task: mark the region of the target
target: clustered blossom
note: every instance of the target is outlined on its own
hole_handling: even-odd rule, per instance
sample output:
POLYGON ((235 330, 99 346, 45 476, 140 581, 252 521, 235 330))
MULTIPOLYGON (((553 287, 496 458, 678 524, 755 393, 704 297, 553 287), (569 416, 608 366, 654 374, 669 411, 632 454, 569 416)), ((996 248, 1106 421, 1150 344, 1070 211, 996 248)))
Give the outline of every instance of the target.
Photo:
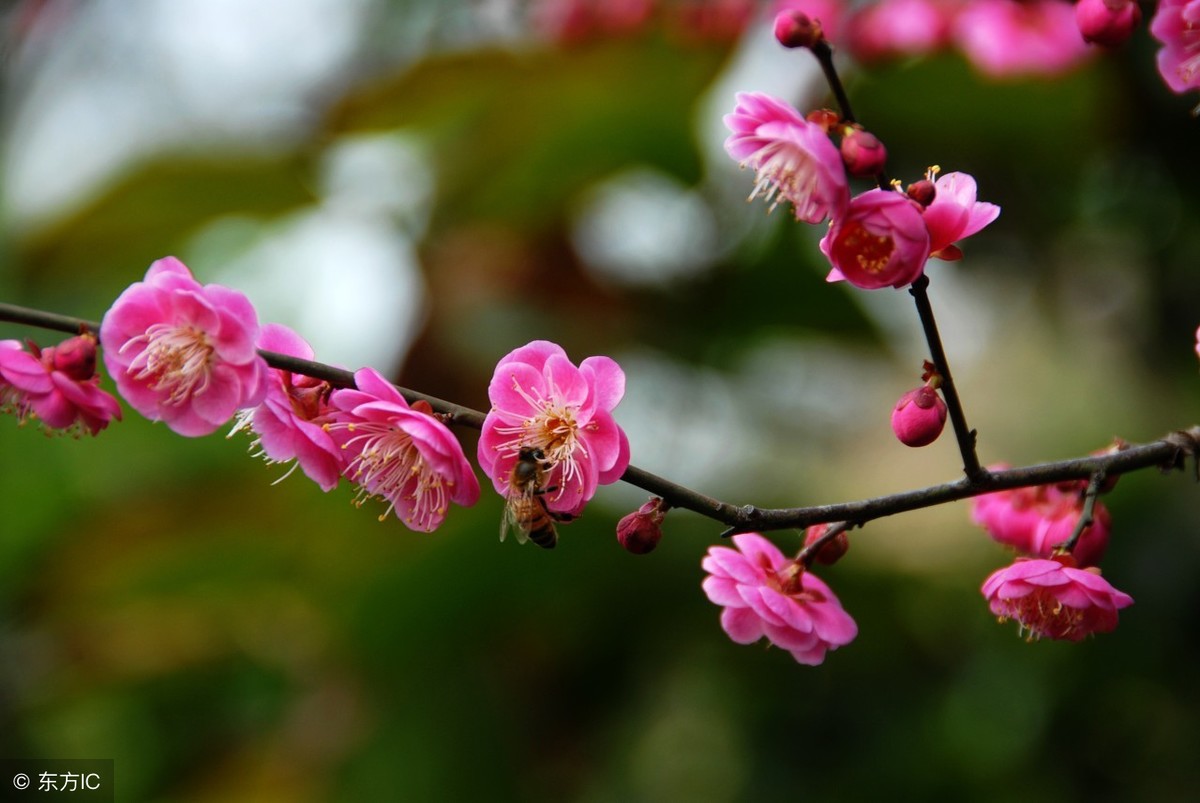
POLYGON ((815 112, 806 118, 784 101, 763 93, 738 93, 735 111, 723 119, 731 132, 725 143, 726 151, 744 166, 756 169, 756 185, 750 197, 765 196, 773 208, 784 198, 794 206, 796 220, 812 223, 832 220, 819 248, 833 266, 827 281, 845 280, 862 289, 907 286, 920 278, 930 257, 952 260, 962 256, 955 242, 976 233, 996 219, 1000 211, 998 206, 977 200, 976 180, 967 174, 952 172, 933 180, 938 168, 931 168, 928 179, 906 193, 876 188, 850 198, 847 175, 847 162, 856 173, 880 171, 887 150, 874 136, 847 126, 840 151, 829 138, 829 112, 815 112))
POLYGON ((377 496, 389 502, 382 519, 394 510, 409 529, 429 532, 441 525, 451 503, 469 507, 479 499, 480 487, 459 443, 447 427, 426 407, 410 406, 397 389, 374 369, 364 368, 355 373, 355 389, 340 389, 332 394, 331 403, 340 413, 328 429, 345 452, 345 476, 359 486, 359 502, 377 496))
POLYGON ((1030 640, 1044 638, 1078 641, 1093 633, 1110 632, 1117 626, 1118 611, 1132 604, 1133 600, 1129 595, 1115 589, 1102 577, 1098 568, 1078 568, 1070 556, 1060 556, 1052 559, 1020 558, 1013 564, 995 572, 984 581, 980 589, 993 613, 1002 620, 1015 619, 1030 640))
POLYGON ((1149 27, 1151 33, 1162 45, 1157 56, 1158 71, 1172 92, 1181 93, 1200 88, 1200 0, 1160 0, 1149 27))
POLYGON ((96 357, 96 341, 94 335, 84 334, 69 339, 56 346, 40 348, 31 344, 32 352, 27 352, 17 340, 0 340, 0 411, 13 412, 22 423, 32 417, 39 419, 45 429, 66 431, 77 435, 84 431, 94 435, 105 428, 111 420, 121 418, 120 405, 114 397, 99 387, 100 377, 95 373, 96 357))
MULTIPOLYGON (((1048 559, 1071 537, 1083 513, 1085 482, 1068 482, 1063 483, 1000 491, 978 496, 971 501, 971 519, 987 531, 996 541, 1014 548, 1019 554, 1048 559)), ((1093 511, 1093 521, 1082 533, 1071 552, 1073 557, 1080 566, 1093 566, 1099 563, 1107 547, 1111 526, 1111 516, 1101 501, 1095 500, 1093 511)))
POLYGON ((708 574, 701 585, 711 602, 723 607, 720 624, 733 641, 740 644, 750 644, 765 636, 773 644, 788 651, 800 664, 815 665, 822 663, 827 652, 849 643, 857 636, 857 626, 828 586, 796 561, 788 559, 768 540, 755 532, 732 536, 736 549, 718 546, 710 548, 701 565, 708 574))
POLYGON ((258 404, 266 393, 269 368, 256 349, 259 327, 256 311, 244 294, 216 284, 199 285, 185 265, 173 256, 153 262, 143 282, 137 282, 125 290, 104 316, 100 331, 104 362, 122 397, 147 419, 164 422, 178 434, 191 437, 210 434, 230 420, 238 410, 258 404))
POLYGON ((510 478, 522 448, 540 449, 549 465, 542 499, 551 512, 577 516, 600 485, 614 483, 629 465, 629 444, 626 435, 613 418, 612 411, 624 395, 625 375, 616 362, 605 356, 588 357, 577 367, 559 345, 546 341, 534 341, 507 354, 497 365, 488 390, 491 407, 484 421, 478 447, 478 461, 500 495, 507 496, 510 491, 510 478))
MULTIPOLYGON (((346 464, 344 453, 334 442, 325 426, 335 420, 336 410, 328 403, 331 390, 329 383, 281 369, 271 368, 265 398, 258 406, 241 411, 235 432, 248 427, 257 436, 254 444, 269 463, 285 463, 291 461, 326 492, 335 488, 346 464)), ((279 324, 264 325, 257 344, 260 349, 309 360, 315 357, 312 347, 292 330, 279 324)))

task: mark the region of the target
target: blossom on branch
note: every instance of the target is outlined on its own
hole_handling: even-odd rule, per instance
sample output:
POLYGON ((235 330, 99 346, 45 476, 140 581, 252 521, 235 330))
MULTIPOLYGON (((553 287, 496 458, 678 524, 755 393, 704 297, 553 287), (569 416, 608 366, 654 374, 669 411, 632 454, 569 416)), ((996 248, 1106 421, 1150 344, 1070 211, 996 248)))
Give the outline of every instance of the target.
POLYGON ((484 420, 478 447, 478 461, 502 497, 510 493, 510 478, 523 448, 540 449, 548 466, 542 500, 550 512, 577 516, 600 485, 615 483, 628 467, 630 456, 628 439, 611 414, 623 396, 626 376, 616 362, 605 356, 588 357, 577 367, 559 345, 546 341, 534 341, 509 353, 498 363, 488 389, 491 408, 484 420))
MULTIPOLYGON (((1056 484, 1019 488, 980 495, 971 499, 971 514, 973 522, 984 528, 997 541, 1012 547, 1022 554, 1047 559, 1072 536, 1083 514, 1085 482, 1066 482, 1056 484)), ((1072 550, 1072 556, 1078 565, 1091 566, 1099 563, 1108 545, 1112 518, 1103 503, 1098 500, 1094 503, 1092 523, 1084 530, 1072 550)))
POLYGON ((981 593, 988 601, 990 609, 1000 620, 1015 619, 1030 640, 1048 638, 1060 640, 1079 641, 1091 633, 1112 631, 1118 623, 1118 610, 1133 604, 1133 598, 1117 590, 1102 577, 1098 568, 1079 569, 1068 555, 1051 559, 1018 558, 1013 564, 991 574, 981 586, 981 593))
MULTIPOLYGON (((1000 207, 991 203, 977 201, 977 187, 975 179, 967 173, 952 172, 941 176, 934 181, 935 195, 932 201, 924 208, 923 217, 930 236, 930 255, 945 260, 961 259, 962 253, 954 243, 978 232, 995 220, 1000 214, 1000 207)), ((931 168, 930 175, 936 173, 936 168, 931 168)))
POLYGON ((876 289, 890 286, 898 288, 910 284, 922 275, 929 253, 930 236, 922 216, 920 206, 903 194, 891 190, 873 189, 852 198, 844 214, 835 218, 819 246, 834 267, 826 281, 846 280, 860 289, 876 289))
POLYGON ((756 185, 750 196, 751 200, 761 195, 769 202, 772 210, 784 199, 793 204, 796 220, 815 224, 841 214, 849 199, 847 177, 840 153, 823 127, 807 120, 785 101, 760 92, 743 92, 736 95, 737 104, 734 112, 722 118, 732 132, 725 142, 726 152, 743 166, 756 170, 756 185))
POLYGON ((420 403, 410 406, 397 389, 373 368, 363 368, 355 373, 356 389, 340 389, 331 394, 331 403, 339 412, 336 422, 326 427, 345 452, 344 476, 360 486, 356 505, 374 496, 386 499, 389 504, 380 521, 394 510, 409 529, 428 532, 435 530, 444 520, 450 501, 462 506, 472 506, 478 499, 481 488, 454 434, 433 413, 427 404, 420 403))
POLYGON ((740 644, 751 644, 765 635, 772 644, 790 652, 798 663, 813 665, 822 663, 827 652, 849 643, 857 636, 857 626, 828 586, 797 561, 786 558, 770 541, 755 532, 734 535, 732 540, 737 549, 717 546, 710 548, 701 565, 708 574, 701 585, 711 602, 723 607, 720 624, 733 641, 740 644))
POLYGON ((1200 88, 1200 0, 1160 0, 1149 27, 1151 33, 1162 45, 1157 56, 1157 66, 1162 77, 1171 90, 1178 93, 1200 88))
POLYGON ((268 366, 256 350, 259 326, 255 310, 244 294, 216 284, 200 285, 182 262, 172 256, 153 262, 144 279, 126 289, 104 316, 100 331, 104 361, 123 398, 148 420, 163 421, 176 433, 191 437, 210 434, 230 420, 238 409, 259 404, 267 390, 268 366))
POLYGON ((85 431, 93 435, 106 428, 110 420, 121 418, 121 407, 114 397, 99 387, 100 377, 95 373, 96 357, 96 338, 90 334, 83 334, 43 349, 33 346, 33 353, 25 351, 17 340, 0 341, 0 410, 14 412, 21 423, 35 415, 47 430, 62 430, 77 435, 85 431))
MULTIPOLYGON (((328 382, 280 369, 271 368, 265 397, 259 405, 240 412, 238 423, 230 435, 248 427, 257 436, 251 448, 258 447, 268 463, 295 462, 305 474, 326 492, 336 487, 345 465, 344 452, 334 442, 324 425, 334 421, 336 410, 328 403, 332 389, 328 382)), ((315 357, 312 347, 292 330, 280 324, 267 324, 262 327, 258 348, 308 360, 315 357)))

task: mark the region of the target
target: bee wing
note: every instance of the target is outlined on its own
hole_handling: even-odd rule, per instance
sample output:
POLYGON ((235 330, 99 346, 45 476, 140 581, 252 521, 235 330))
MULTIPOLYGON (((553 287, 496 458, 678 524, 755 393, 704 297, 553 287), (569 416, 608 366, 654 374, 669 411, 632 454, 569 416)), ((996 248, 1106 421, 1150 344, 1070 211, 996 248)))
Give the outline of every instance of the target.
POLYGON ((515 509, 513 500, 507 500, 500 525, 499 538, 501 542, 505 541, 506 535, 510 530, 514 532, 518 544, 524 544, 529 540, 527 531, 521 525, 515 509))

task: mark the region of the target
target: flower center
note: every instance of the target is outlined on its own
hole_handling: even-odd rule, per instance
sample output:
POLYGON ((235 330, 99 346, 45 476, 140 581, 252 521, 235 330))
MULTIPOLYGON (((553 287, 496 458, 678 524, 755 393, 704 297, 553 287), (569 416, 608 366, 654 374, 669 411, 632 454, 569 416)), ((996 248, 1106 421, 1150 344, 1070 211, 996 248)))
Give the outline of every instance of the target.
POLYGON ((409 435, 399 428, 384 423, 360 422, 343 425, 355 435, 346 442, 345 447, 361 444, 360 450, 347 466, 346 475, 360 485, 354 504, 361 506, 367 499, 378 497, 388 499, 389 507, 378 519, 383 520, 401 503, 401 516, 407 524, 416 529, 432 531, 444 516, 448 506, 446 489, 450 483, 429 466, 409 435))
POLYGON ((561 496, 566 485, 574 479, 583 477, 578 458, 587 458, 587 451, 580 438, 580 426, 575 418, 576 408, 553 400, 560 395, 552 385, 549 389, 549 398, 542 397, 540 393, 527 391, 513 378, 513 388, 533 410, 533 414, 525 419, 518 425, 498 427, 497 433, 515 436, 500 448, 504 454, 516 455, 524 448, 536 448, 542 451, 551 468, 562 466, 562 472, 559 478, 557 498, 561 496))
POLYGON ((852 258, 857 265, 865 272, 874 275, 881 273, 887 268, 895 246, 891 237, 873 234, 860 221, 850 221, 843 228, 839 244, 839 250, 852 258))
POLYGON ((803 152, 779 142, 770 142, 753 154, 745 163, 757 165, 756 184, 748 200, 753 200, 761 195, 769 204, 770 212, 785 198, 793 203, 801 218, 806 218, 815 205, 814 196, 817 189, 817 174, 812 159, 807 158, 803 152))
POLYGON ((191 397, 207 390, 211 376, 211 360, 214 350, 205 332, 190 326, 177 326, 161 323, 150 327, 144 335, 131 339, 122 347, 121 352, 137 343, 144 343, 144 348, 131 363, 128 370, 135 380, 148 382, 153 390, 167 393, 167 403, 180 406, 191 397))
POLYGON ((1031 641, 1046 637, 1061 639, 1067 637, 1083 625, 1085 617, 1084 610, 1067 606, 1048 592, 1039 590, 1008 603, 1008 616, 1017 620, 1020 626, 1019 632, 1028 632, 1027 640, 1031 641))

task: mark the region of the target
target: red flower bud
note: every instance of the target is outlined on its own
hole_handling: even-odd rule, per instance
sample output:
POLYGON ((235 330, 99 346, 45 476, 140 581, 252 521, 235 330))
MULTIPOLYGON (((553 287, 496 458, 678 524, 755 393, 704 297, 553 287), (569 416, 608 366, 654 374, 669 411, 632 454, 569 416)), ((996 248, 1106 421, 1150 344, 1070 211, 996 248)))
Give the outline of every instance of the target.
POLYGON ((885 166, 887 157, 886 149, 882 142, 871 133, 861 129, 851 128, 842 138, 840 148, 843 160, 849 173, 857 177, 864 177, 876 175, 882 172, 885 166))
POLYGON ((56 346, 42 350, 41 357, 44 365, 55 370, 60 371, 75 381, 87 381, 95 375, 96 359, 97 354, 95 337, 89 334, 83 334, 66 340, 56 346))
POLYGON ((661 526, 669 506, 660 497, 652 497, 649 501, 641 506, 638 510, 628 514, 619 521, 616 531, 617 538, 623 548, 634 554, 645 554, 653 551, 662 537, 661 526))
MULTIPOLYGON (((833 565, 845 555, 849 548, 848 538, 846 532, 842 531, 824 544, 815 554, 812 558, 818 563, 824 565, 833 565)), ((830 524, 820 524, 806 528, 804 547, 810 546, 827 532, 830 524)))
POLYGON ((934 181, 927 179, 923 179, 909 185, 906 189, 906 195, 911 199, 923 207, 927 207, 932 203, 936 196, 936 187, 934 181))
POLYGON ((936 440, 943 430, 947 414, 946 406, 934 388, 925 385, 905 393, 900 399, 893 410, 891 421, 893 431, 899 440, 906 445, 912 447, 926 446, 936 440))
POLYGON ((801 11, 782 11, 775 17, 774 26, 774 34, 777 40, 784 46, 790 48, 811 48, 824 38, 819 21, 813 20, 801 11))

